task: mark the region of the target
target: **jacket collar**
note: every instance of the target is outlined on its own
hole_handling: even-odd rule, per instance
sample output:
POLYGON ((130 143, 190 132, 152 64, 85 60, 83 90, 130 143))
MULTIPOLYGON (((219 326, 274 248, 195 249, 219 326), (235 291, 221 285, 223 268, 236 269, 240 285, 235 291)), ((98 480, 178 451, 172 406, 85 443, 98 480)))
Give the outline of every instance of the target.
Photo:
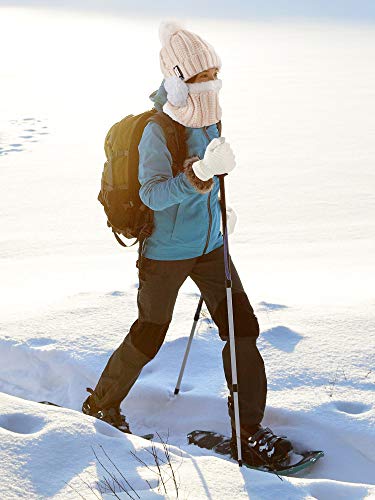
POLYGON ((150 95, 149 97, 154 104, 154 106, 158 111, 162 111, 163 106, 167 100, 167 93, 164 87, 164 78, 159 88, 150 95))

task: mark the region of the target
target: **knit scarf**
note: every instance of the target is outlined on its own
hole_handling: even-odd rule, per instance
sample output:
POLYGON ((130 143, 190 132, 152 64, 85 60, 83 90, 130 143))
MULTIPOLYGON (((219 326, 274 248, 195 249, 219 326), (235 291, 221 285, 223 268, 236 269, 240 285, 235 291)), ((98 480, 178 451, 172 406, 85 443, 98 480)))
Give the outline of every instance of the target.
POLYGON ((218 94, 222 86, 222 80, 218 79, 204 82, 192 83, 186 83, 188 92, 186 97, 183 101, 178 103, 181 105, 175 105, 170 101, 177 102, 170 93, 171 91, 167 89, 167 100, 163 107, 163 111, 176 121, 181 124, 188 127, 197 128, 214 124, 221 120, 222 110, 219 103, 218 94))

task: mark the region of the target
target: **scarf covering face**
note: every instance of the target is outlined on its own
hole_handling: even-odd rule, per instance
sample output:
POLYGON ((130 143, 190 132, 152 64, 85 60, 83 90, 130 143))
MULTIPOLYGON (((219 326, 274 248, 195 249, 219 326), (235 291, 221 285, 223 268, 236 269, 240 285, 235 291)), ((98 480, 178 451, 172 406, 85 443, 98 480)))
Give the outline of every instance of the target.
MULTIPOLYGON (((197 128, 214 124, 221 120, 222 112, 219 102, 218 94, 222 86, 222 80, 218 79, 195 83, 185 83, 180 80, 180 88, 176 89, 166 81, 164 85, 167 92, 167 101, 163 107, 163 111, 176 121, 181 124, 188 127, 197 128), (178 91, 178 96, 175 95, 178 91)), ((175 80, 170 80, 176 82, 175 80)))

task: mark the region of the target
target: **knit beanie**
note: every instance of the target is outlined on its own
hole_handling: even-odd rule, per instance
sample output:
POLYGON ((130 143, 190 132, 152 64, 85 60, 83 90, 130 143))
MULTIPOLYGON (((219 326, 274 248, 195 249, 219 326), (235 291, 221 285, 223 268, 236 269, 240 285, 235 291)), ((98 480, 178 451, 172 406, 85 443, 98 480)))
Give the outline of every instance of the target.
POLYGON ((159 35, 162 46, 160 53, 160 64, 161 70, 165 78, 176 76, 180 78, 185 82, 197 74, 203 71, 214 67, 221 68, 221 60, 211 45, 199 36, 174 22, 161 22, 159 30, 159 35))

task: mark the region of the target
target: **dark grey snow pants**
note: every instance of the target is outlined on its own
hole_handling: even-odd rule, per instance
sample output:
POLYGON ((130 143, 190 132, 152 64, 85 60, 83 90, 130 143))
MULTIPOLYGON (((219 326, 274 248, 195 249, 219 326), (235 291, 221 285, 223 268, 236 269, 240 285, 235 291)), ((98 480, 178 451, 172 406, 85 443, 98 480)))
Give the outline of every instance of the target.
MULTIPOLYGON (((94 390, 103 409, 120 405, 137 379, 143 367, 154 358, 162 345, 172 318, 173 311, 178 291, 188 276, 197 284, 212 318, 218 328, 221 339, 225 342, 222 352, 223 366, 228 388, 231 393, 231 369, 223 250, 223 246, 209 253, 195 258, 181 260, 167 261, 154 260, 142 257, 139 265, 138 318, 132 325, 128 334, 118 348, 113 352, 94 390)), ((234 325, 235 330, 239 401, 241 425, 252 425, 260 423, 263 417, 266 401, 267 383, 263 360, 257 348, 256 341, 259 334, 258 322, 241 282, 234 265, 231 260, 234 325)), ((229 414, 233 422, 233 410, 229 409, 229 414)))

